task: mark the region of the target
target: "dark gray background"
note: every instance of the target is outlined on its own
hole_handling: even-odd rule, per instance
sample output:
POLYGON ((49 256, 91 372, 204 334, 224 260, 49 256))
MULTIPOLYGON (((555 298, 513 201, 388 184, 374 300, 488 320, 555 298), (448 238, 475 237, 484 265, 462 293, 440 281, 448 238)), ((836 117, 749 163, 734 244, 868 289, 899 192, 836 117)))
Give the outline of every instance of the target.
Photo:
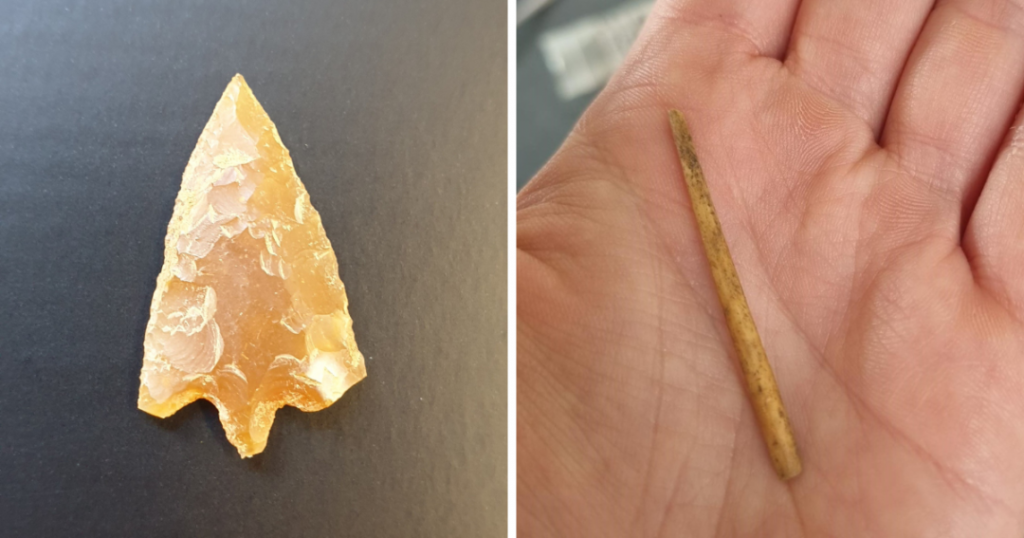
POLYGON ((0 3, 0 536, 499 536, 506 529, 506 32, 506 4, 495 0, 131 2, 38 0, 0 3), (241 72, 278 127, 336 250, 369 376, 326 411, 308 414, 287 407, 278 413, 265 454, 243 461, 225 438, 212 404, 197 402, 162 421, 135 409, 143 336, 167 227, 185 164, 220 94, 234 73, 241 72))
POLYGON ((517 28, 517 101, 516 105, 517 127, 516 137, 517 189, 521 189, 540 169, 560 146, 598 91, 567 101, 562 101, 556 93, 554 82, 545 65, 538 43, 538 37, 545 32, 573 22, 580 18, 610 10, 629 0, 557 0, 517 28))

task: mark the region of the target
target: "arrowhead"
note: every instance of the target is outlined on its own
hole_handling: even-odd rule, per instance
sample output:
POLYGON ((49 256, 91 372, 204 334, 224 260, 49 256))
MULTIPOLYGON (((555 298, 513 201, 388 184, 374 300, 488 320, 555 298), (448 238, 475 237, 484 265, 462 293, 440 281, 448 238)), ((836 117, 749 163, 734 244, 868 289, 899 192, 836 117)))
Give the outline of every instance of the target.
POLYGON ((244 458, 263 452, 276 410, 288 404, 309 412, 326 408, 366 375, 364 360, 355 343, 344 285, 339 278, 336 256, 274 124, 253 95, 241 74, 233 77, 201 135, 186 169, 165 240, 165 259, 154 294, 145 339, 138 407, 158 417, 166 417, 201 397, 215 404, 228 439, 244 458))

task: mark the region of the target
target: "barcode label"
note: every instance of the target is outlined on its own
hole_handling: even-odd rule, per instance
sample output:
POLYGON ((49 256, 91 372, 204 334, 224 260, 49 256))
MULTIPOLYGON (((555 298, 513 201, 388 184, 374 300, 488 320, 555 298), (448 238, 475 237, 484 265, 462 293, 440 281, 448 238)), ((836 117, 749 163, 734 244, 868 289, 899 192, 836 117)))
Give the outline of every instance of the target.
POLYGON ((546 65, 554 77, 557 92, 562 99, 568 100, 598 89, 606 83, 621 63, 638 34, 651 8, 653 1, 646 0, 627 4, 605 13, 584 18, 562 27, 547 32, 540 37, 539 43, 546 65))

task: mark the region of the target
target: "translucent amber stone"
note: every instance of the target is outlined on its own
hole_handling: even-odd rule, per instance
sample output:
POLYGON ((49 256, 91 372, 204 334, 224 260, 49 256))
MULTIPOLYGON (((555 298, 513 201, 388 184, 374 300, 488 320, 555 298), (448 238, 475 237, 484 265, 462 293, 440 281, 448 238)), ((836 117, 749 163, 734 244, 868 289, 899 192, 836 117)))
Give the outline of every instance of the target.
POLYGON ((276 128, 239 74, 227 86, 202 134, 186 168, 165 241, 165 258, 153 298, 145 339, 138 408, 164 418, 201 397, 215 404, 228 439, 244 458, 264 451, 276 410, 288 404, 310 412, 328 407, 367 373, 355 340, 344 286, 339 277, 336 257, 306 190, 296 174, 288 151, 283 145, 276 128))

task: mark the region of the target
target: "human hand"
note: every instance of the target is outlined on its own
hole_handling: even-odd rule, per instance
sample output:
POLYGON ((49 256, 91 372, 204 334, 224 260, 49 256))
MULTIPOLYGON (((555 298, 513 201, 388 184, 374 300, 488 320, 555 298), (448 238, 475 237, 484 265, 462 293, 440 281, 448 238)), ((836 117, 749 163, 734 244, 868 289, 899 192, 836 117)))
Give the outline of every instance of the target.
POLYGON ((1018 1, 664 0, 657 4, 630 57, 557 154, 518 197, 518 526, 525 536, 1020 536, 1024 528, 1024 118, 1018 114, 1024 89, 1024 6, 1018 1), (693 217, 666 116, 671 107, 686 115, 724 230, 790 416, 803 460, 803 475, 781 483, 772 468, 746 397, 693 217))

